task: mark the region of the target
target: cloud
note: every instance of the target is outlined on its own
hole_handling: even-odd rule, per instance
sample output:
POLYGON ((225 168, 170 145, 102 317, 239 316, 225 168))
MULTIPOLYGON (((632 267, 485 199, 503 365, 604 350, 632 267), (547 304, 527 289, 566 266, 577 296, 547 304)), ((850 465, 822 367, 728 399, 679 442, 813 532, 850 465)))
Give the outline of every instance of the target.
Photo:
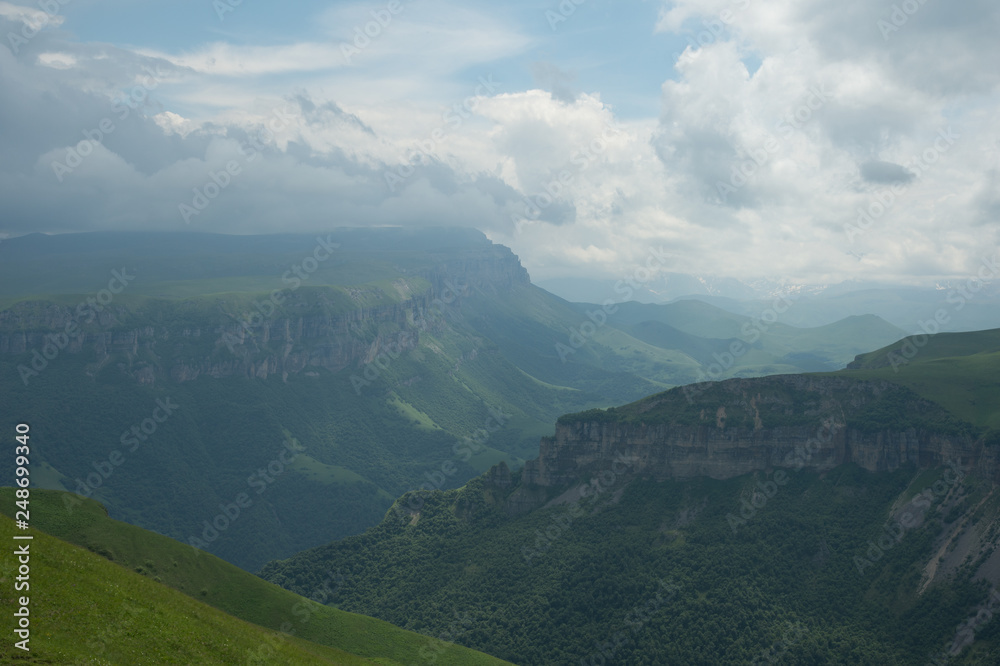
POLYGON ((26 37, 32 33, 47 27, 57 27, 63 24, 65 16, 57 14, 53 14, 30 7, 16 5, 6 2, 0 2, 0 16, 12 22, 22 24, 16 26, 16 34, 26 37), (28 28, 27 34, 21 31, 24 27, 28 28))
POLYGON ((148 57, 165 60, 180 68, 188 69, 201 74, 234 77, 245 77, 272 74, 299 73, 335 69, 347 65, 340 50, 334 43, 300 43, 272 46, 238 46, 223 42, 216 42, 190 52, 176 55, 146 48, 137 52, 148 57))
POLYGON ((996 40, 987 40, 981 25, 999 27, 995 5, 977 2, 965 7, 923 5, 884 40, 878 22, 891 10, 859 2, 697 2, 681 0, 665 5, 656 29, 689 37, 700 48, 689 47, 678 60, 676 77, 663 83, 663 110, 654 142, 659 159, 682 183, 672 198, 686 202, 685 216, 708 230, 718 228, 745 238, 744 258, 733 257, 732 266, 744 274, 763 273, 767 256, 773 268, 797 275, 811 272, 817 280, 851 273, 851 254, 865 254, 860 271, 897 277, 923 271, 962 271, 986 236, 973 223, 976 200, 981 210, 989 208, 982 157, 975 154, 982 137, 996 135, 998 124, 978 110, 996 107, 998 81, 994 71, 984 75, 977 59, 997 52, 996 40), (857 211, 895 182, 906 185, 904 193, 894 197, 889 211, 863 235, 850 242, 843 229, 857 220, 857 211), (952 55, 946 59, 928 45, 940 39, 952 55), (761 65, 751 74, 744 64, 752 54, 761 65))
MULTIPOLYGON (((660 81, 661 107, 657 117, 623 119, 598 89, 584 87, 590 70, 615 60, 618 46, 590 28, 574 47, 577 58, 559 59, 548 51, 572 37, 569 24, 554 38, 537 9, 431 1, 407 4, 360 47, 354 41, 378 9, 366 3, 337 4, 313 18, 309 36, 257 41, 226 35, 172 49, 168 42, 132 47, 79 40, 60 30, 41 29, 19 53, 0 46, 0 125, 0 233, 118 228, 197 229, 240 233, 383 224, 475 226, 517 251, 535 278, 582 275, 616 280, 644 264, 651 246, 671 250, 670 271, 748 277, 764 275, 819 282, 850 278, 913 280, 963 274, 997 238, 1000 72, 987 64, 1000 61, 1000 9, 992 2, 973 0, 958 6, 927 2, 900 18, 890 6, 828 0, 678 0, 664 4, 658 20, 634 40, 690 42, 675 63, 630 62, 621 77, 660 81), (897 185, 898 192, 863 234, 850 236, 847 228, 897 185), (346 60, 343 44, 360 49, 346 60)), ((33 9, 0 3, 0 33, 21 29, 33 9)))
POLYGON ((886 184, 899 183, 908 184, 917 176, 901 165, 889 162, 876 160, 872 160, 859 165, 859 169, 862 177, 866 181, 870 183, 886 184))
POLYGON ((556 100, 570 104, 576 100, 577 94, 572 87, 577 75, 570 72, 565 72, 555 65, 547 62, 533 62, 531 66, 531 72, 537 86, 550 91, 556 100))

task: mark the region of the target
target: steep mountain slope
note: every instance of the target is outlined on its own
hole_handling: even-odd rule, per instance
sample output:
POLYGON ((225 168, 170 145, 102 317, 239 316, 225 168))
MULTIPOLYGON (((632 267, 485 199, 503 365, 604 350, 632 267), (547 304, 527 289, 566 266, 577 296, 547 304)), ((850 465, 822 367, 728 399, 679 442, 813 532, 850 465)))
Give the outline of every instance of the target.
MULTIPOLYGON (((377 664, 336 649, 309 643, 237 619, 138 574, 124 570, 101 557, 36 530, 29 530, 31 550, 30 629, 26 651, 17 648, 9 638, 0 645, 0 661, 19 664, 148 663, 228 664, 247 663, 302 664, 377 664)), ((12 572, 17 571, 18 559, 7 547, 0 556, 1 581, 8 590, 13 588, 12 572)), ((0 604, 8 618, 18 611, 17 597, 5 594, 0 604)), ((0 515, 0 531, 7 535, 15 531, 13 519, 0 515)))
MULTIPOLYGON (((0 279, 6 299, 0 313, 0 387, 7 407, 0 425, 28 420, 44 441, 35 482, 100 499, 114 516, 199 546, 247 569, 377 524, 397 496, 415 488, 454 488, 502 460, 515 467, 537 454, 539 437, 551 434, 559 414, 626 402, 710 374, 720 340, 702 339, 691 330, 709 330, 721 316, 740 329, 740 318, 708 307, 685 313, 679 347, 616 327, 603 311, 569 304, 536 287, 511 251, 470 230, 337 229, 323 236, 230 237, 213 235, 87 234, 75 238, 35 236, 9 240, 0 245, 0 279), (245 496, 238 520, 228 521, 224 508, 245 496)), ((725 375, 804 370, 846 338, 786 330, 800 345, 753 346, 725 375), (788 350, 803 350, 801 363, 788 350)), ((881 330, 882 322, 862 322, 856 334, 881 330)))
POLYGON ((458 490, 404 495, 378 528, 265 566, 260 575, 294 591, 308 586, 324 568, 343 567, 365 583, 346 592, 336 605, 399 623, 418 616, 444 626, 439 609, 484 603, 492 613, 464 638, 464 644, 525 664, 599 663, 613 659, 629 663, 840 664, 995 663, 1000 655, 1000 624, 993 621, 1000 582, 1000 494, 1000 451, 989 436, 1000 402, 984 408, 972 403, 998 390, 996 331, 925 341, 926 357, 914 356, 905 369, 846 370, 836 373, 732 380, 678 388, 617 408, 561 417, 555 437, 542 439, 540 458, 513 472, 501 465, 458 490), (935 391, 915 380, 928 373, 946 383, 935 391), (971 388, 955 397, 950 389, 965 383, 971 388))
POLYGON ((848 366, 850 377, 884 377, 946 407, 959 417, 986 429, 985 438, 990 445, 1000 444, 1000 386, 996 380, 1000 370, 1000 329, 966 333, 943 333, 931 336, 921 335, 908 337, 877 351, 861 355, 848 366))
MULTIPOLYGON (((114 515, 200 545, 248 568, 376 523, 397 495, 416 487, 456 486, 503 458, 515 463, 529 455, 560 412, 609 399, 574 387, 544 385, 502 357, 495 344, 462 322, 462 304, 526 285, 527 275, 507 249, 493 247, 484 237, 439 239, 459 246, 427 251, 427 240, 406 235, 395 249, 348 230, 337 241, 344 250, 343 266, 324 263, 309 279, 345 282, 354 274, 394 279, 356 285, 283 285, 280 271, 312 266, 299 255, 233 252, 231 256, 209 242, 174 268, 175 255, 140 237, 124 244, 115 234, 95 255, 57 255, 64 264, 103 265, 175 279, 190 267, 197 280, 145 283, 148 295, 126 290, 98 309, 84 297, 69 294, 21 300, 0 313, 0 376, 9 409, 4 418, 32 422, 51 445, 43 448, 44 482, 103 500, 114 515), (223 530, 211 527, 220 509, 243 493, 252 500, 240 519, 223 530), (258 292, 257 274, 269 271, 275 292, 258 292), (213 281, 224 281, 231 290, 244 278, 243 290, 211 294, 213 281), (128 268, 129 256, 142 257, 141 268, 128 268)), ((308 259, 316 239, 294 239, 308 259)), ((280 248, 286 237, 270 240, 280 248)))
MULTIPOLYGON (((108 663, 177 663, 200 664, 260 663, 313 664, 504 664, 500 660, 451 644, 448 634, 426 636, 402 630, 382 621, 329 608, 316 602, 337 597, 339 588, 353 584, 345 575, 330 574, 309 593, 309 598, 289 593, 221 560, 163 536, 108 518, 102 506, 93 501, 70 498, 69 511, 65 504, 67 493, 32 490, 32 521, 46 529, 29 531, 31 557, 32 659, 17 663, 77 663, 99 658, 108 663), (68 615, 73 622, 57 620, 68 615)), ((14 489, 0 487, 0 522, 4 534, 13 533, 14 489)), ((4 575, 17 570, 8 548, 2 561, 4 575)), ((6 640, 0 654, 11 660, 19 653, 6 640)), ((5 598, 4 607, 12 608, 15 600, 5 598)))

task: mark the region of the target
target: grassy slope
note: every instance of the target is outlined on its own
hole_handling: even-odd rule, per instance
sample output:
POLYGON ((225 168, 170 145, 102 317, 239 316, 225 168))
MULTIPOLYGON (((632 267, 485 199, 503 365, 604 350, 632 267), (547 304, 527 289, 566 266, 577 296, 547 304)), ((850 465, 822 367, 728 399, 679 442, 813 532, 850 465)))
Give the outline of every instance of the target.
POLYGON ((907 360, 918 362, 936 359, 996 352, 1000 350, 1000 328, 966 333, 943 333, 926 337, 926 342, 921 341, 924 336, 909 336, 896 341, 878 350, 859 355, 851 367, 866 368, 875 368, 892 366, 888 357, 891 351, 900 353, 907 341, 916 341, 921 343, 918 348, 918 355, 907 360))
MULTIPOLYGON (((997 430, 1000 424, 1000 329, 966 333, 945 333, 927 337, 925 343, 918 348, 913 337, 905 338, 882 349, 860 356, 849 370, 841 371, 841 375, 863 378, 879 378, 906 386, 922 396, 941 405, 959 417, 977 425, 997 430)), ((917 343, 925 338, 916 338, 917 343)))
MULTIPOLYGON (((817 376, 832 376, 863 380, 882 380, 899 385, 936 404, 954 418, 982 429, 1000 429, 1000 338, 1000 330, 965 333, 949 333, 929 337, 921 347, 907 347, 912 338, 905 338, 880 350, 859 356, 849 369, 828 373, 811 373, 817 376)), ((700 404, 690 404, 682 388, 649 396, 611 411, 594 411, 560 416, 560 422, 592 418, 654 422, 699 422, 705 419, 692 417, 701 410, 700 404)), ((694 394, 703 399, 724 391, 725 384, 702 383, 696 387, 694 394)), ((759 387, 765 392, 775 390, 788 394, 789 389, 764 379, 759 387)), ((919 419, 920 415, 908 413, 907 418, 919 419)), ((770 422, 782 419, 772 414, 770 422)))
MULTIPOLYGON (((30 609, 31 625, 30 654, 15 648, 9 631, 0 645, 0 660, 4 663, 43 664, 235 664, 258 663, 297 665, 302 664, 376 664, 335 648, 318 645, 248 623, 133 572, 127 571, 99 556, 33 528, 20 533, 34 536, 30 542, 30 609)), ((0 558, 0 582, 6 591, 13 589, 13 573, 18 566, 11 548, 5 547, 0 558)), ((13 595, 4 594, 1 605, 8 627, 16 607, 13 595)), ((16 531, 12 519, 0 515, 0 532, 6 535, 16 531)))
MULTIPOLYGON (((328 607, 284 590, 207 553, 202 553, 171 539, 109 518, 100 504, 86 499, 67 510, 66 498, 77 498, 66 493, 32 490, 33 523, 44 527, 46 533, 110 558, 116 565, 42 535, 36 538, 38 552, 55 553, 49 565, 71 573, 55 576, 46 568, 33 569, 33 578, 41 581, 38 589, 56 595, 50 599, 39 596, 38 607, 65 610, 68 604, 83 604, 82 610, 104 594, 102 587, 124 579, 131 581, 136 593, 123 598, 117 612, 119 618, 141 599, 149 599, 142 606, 146 613, 160 613, 164 619, 136 624, 169 628, 172 633, 182 632, 188 626, 170 610, 177 606, 179 615, 190 607, 205 608, 200 601, 239 619, 268 629, 288 631, 298 638, 337 648, 329 654, 344 654, 344 663, 373 663, 356 657, 353 662, 340 650, 388 664, 418 664, 437 642, 432 638, 400 629, 386 622, 328 607), (73 572, 78 561, 92 562, 87 575, 79 579, 73 572), (159 586, 154 580, 193 597, 195 601, 159 586), (87 586, 82 593, 71 593, 73 587, 87 586)), ((436 664, 450 665, 506 663, 455 644, 437 654, 436 664)), ((116 622, 104 616, 92 625, 64 629, 53 644, 70 643, 116 622)), ((310 594, 328 601, 340 585, 350 585, 350 579, 331 574, 326 586, 310 594)), ((13 513, 13 488, 1 488, 0 512, 13 513)), ((116 634, 107 641, 122 650, 134 649, 130 641, 116 634)), ((192 657, 175 663, 237 663, 231 660, 205 661, 192 657)), ((127 652, 121 652, 119 658, 108 663, 128 663, 127 652)), ((134 646, 154 641, 155 636, 145 635, 134 646)), ((226 616, 207 608, 202 615, 210 611, 222 623, 226 616)), ((12 531, 11 522, 5 517, 4 532, 12 531)), ((287 663, 330 663, 304 660, 287 663)), ((5 563, 4 573, 15 569, 5 563)), ((263 637, 264 631, 253 627, 263 637)))
POLYGON ((496 342, 504 356, 540 381, 559 386, 569 386, 596 393, 609 402, 627 401, 666 387, 694 380, 698 363, 688 355, 676 350, 665 350, 637 339, 608 323, 597 325, 575 306, 535 286, 492 298, 487 309, 474 304, 468 309, 467 321, 482 335, 488 335, 496 342), (578 337, 573 336, 574 331, 584 333, 578 337))

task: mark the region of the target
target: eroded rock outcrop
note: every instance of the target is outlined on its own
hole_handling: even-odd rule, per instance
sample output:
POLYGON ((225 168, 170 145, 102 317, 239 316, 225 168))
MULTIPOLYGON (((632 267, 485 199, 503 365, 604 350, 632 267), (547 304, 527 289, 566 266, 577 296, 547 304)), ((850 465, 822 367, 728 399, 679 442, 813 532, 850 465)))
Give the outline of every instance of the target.
POLYGON ((495 245, 431 256, 426 268, 411 272, 400 268, 402 277, 387 288, 369 285, 329 289, 280 290, 255 297, 221 294, 206 307, 203 301, 149 301, 139 306, 111 303, 98 307, 85 301, 76 307, 42 301, 25 301, 0 312, 0 353, 24 357, 20 361, 27 369, 63 354, 84 355, 96 372, 111 359, 138 383, 150 384, 163 379, 179 382, 191 381, 203 376, 261 378, 277 374, 283 376, 322 367, 333 372, 360 366, 388 353, 394 355, 418 345, 421 334, 444 327, 450 310, 459 309, 462 299, 505 292, 530 284, 530 278, 515 255, 506 247, 495 245))
POLYGON ((612 469, 616 463, 631 476, 666 480, 703 476, 724 479, 771 468, 812 468, 824 470, 852 462, 872 472, 892 471, 906 465, 922 467, 939 465, 951 461, 997 482, 999 465, 994 447, 986 446, 976 428, 958 420, 940 406, 890 382, 857 380, 842 376, 786 375, 750 379, 737 379, 696 387, 682 387, 618 409, 594 410, 561 418, 554 436, 541 440, 539 457, 526 463, 522 472, 523 489, 514 494, 521 504, 528 488, 564 488, 612 469))

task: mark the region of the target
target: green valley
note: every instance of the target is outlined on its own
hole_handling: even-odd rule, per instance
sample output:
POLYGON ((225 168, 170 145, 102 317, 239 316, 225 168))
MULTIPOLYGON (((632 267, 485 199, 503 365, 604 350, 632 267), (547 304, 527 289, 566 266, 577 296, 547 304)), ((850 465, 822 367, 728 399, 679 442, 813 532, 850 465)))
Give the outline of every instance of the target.
POLYGON ((633 663, 834 664, 993 663, 1000 651, 993 599, 999 564, 1000 498, 994 493, 1000 462, 991 428, 1000 414, 1000 401, 985 402, 996 392, 996 331, 941 335, 922 341, 920 354, 909 354, 906 338, 835 373, 743 379, 673 389, 621 407, 560 417, 555 437, 543 439, 540 458, 513 472, 502 466, 456 490, 407 495, 376 529, 266 565, 260 575, 291 590, 309 589, 323 569, 339 568, 364 581, 334 602, 340 608, 369 614, 409 628, 444 627, 447 607, 485 608, 488 617, 462 643, 521 664, 633 663), (911 358, 897 374, 886 357, 905 351, 911 358))
MULTIPOLYGON (((79 238, 28 236, 1 245, 0 384, 7 408, 0 427, 27 420, 43 442, 35 482, 98 499, 116 517, 206 549, 246 569, 375 526, 398 496, 412 489, 454 489, 502 460, 515 468, 537 455, 539 438, 550 435, 560 414, 618 404, 707 376, 745 321, 710 306, 660 306, 618 323, 636 304, 590 306, 568 303, 534 286, 513 253, 471 230, 338 229, 324 236, 245 236, 99 233, 79 238), (652 330, 665 315, 687 331, 674 338, 652 330)), ((813 356, 836 360, 897 338, 891 327, 873 317, 815 330, 776 326, 770 336, 747 344, 748 353, 726 368, 724 376, 814 369, 813 356)))

